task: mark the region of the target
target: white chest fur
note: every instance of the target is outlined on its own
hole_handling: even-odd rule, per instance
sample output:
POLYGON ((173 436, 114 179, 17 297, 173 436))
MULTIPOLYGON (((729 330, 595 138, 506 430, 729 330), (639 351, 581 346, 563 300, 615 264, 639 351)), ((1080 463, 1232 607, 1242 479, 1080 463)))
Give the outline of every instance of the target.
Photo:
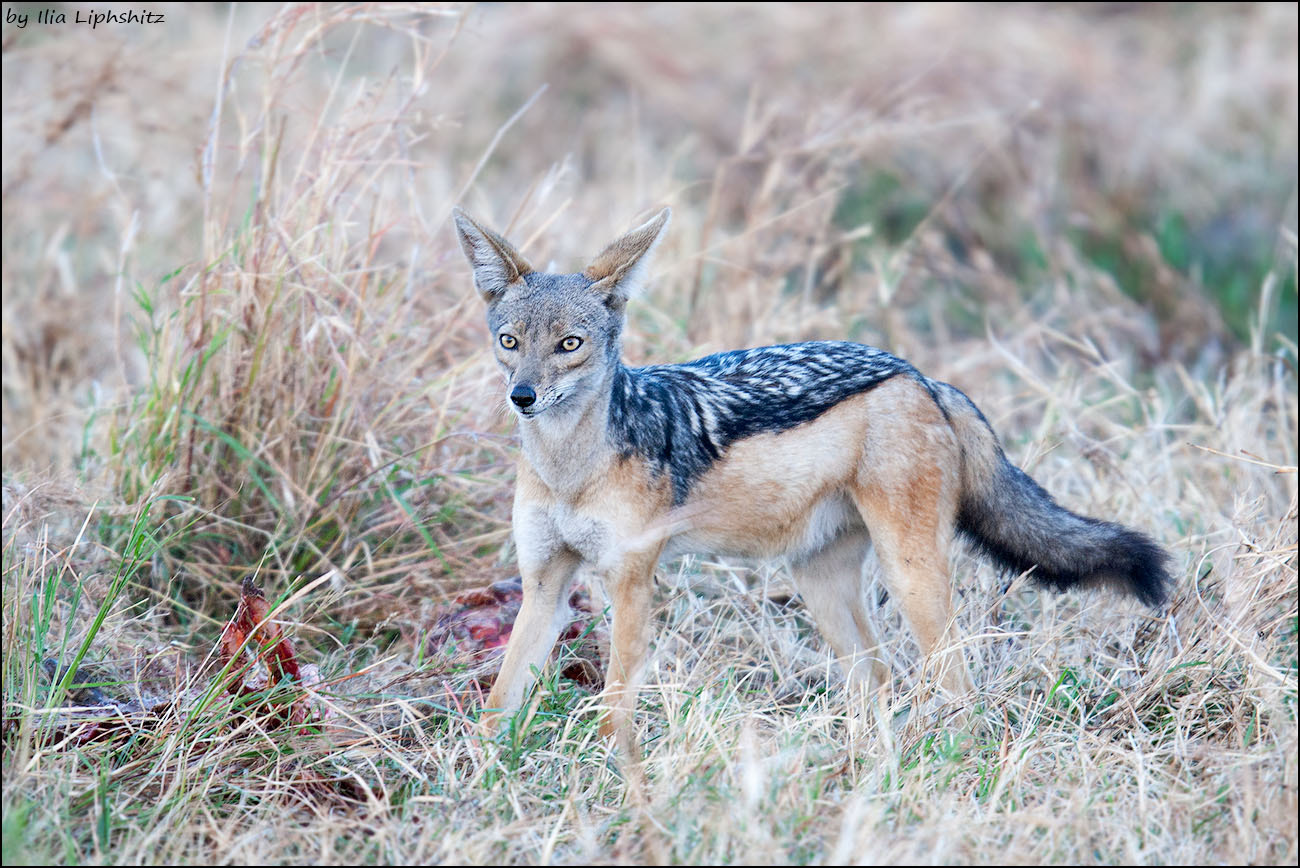
POLYGON ((569 548, 590 565, 605 565, 616 559, 617 532, 609 521, 576 509, 565 503, 553 503, 545 505, 529 505, 521 507, 514 517, 513 528, 520 559, 545 558, 561 548, 569 548))

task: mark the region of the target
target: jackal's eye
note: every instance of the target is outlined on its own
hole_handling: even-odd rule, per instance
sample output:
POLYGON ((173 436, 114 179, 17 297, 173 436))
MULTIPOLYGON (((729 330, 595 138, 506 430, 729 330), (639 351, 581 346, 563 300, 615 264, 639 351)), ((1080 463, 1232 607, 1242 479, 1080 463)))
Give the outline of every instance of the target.
POLYGON ((575 336, 569 336, 562 340, 559 345, 559 349, 564 352, 575 352, 582 344, 582 339, 575 336))
POLYGON ((508 350, 514 350, 517 346, 517 340, 514 336, 507 334, 502 334, 499 339, 501 346, 508 350))

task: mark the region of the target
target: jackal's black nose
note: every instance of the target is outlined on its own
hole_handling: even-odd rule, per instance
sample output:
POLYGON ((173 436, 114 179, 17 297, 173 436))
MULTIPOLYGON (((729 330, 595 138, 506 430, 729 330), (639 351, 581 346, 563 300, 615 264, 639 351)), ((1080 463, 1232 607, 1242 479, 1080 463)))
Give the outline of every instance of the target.
POLYGON ((536 393, 530 386, 522 385, 516 385, 512 390, 510 394, 510 399, 518 408, 526 408, 532 405, 536 400, 536 393))

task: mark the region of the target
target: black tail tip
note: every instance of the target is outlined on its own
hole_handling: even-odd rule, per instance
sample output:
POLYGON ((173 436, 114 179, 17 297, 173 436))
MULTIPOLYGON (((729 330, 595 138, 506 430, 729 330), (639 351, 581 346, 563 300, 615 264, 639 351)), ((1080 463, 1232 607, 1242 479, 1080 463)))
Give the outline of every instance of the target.
POLYGON ((1070 586, 1087 587, 1108 587, 1115 591, 1135 597, 1144 604, 1154 609, 1162 609, 1167 603, 1174 585, 1171 569, 1172 559, 1168 552, 1147 535, 1120 525, 1094 520, 1095 524, 1107 529, 1112 536, 1096 551, 1096 556, 1088 566, 1074 574, 1052 576, 1042 572, 1038 573, 1039 580, 1060 590, 1067 590, 1070 586))
POLYGON ((1104 587, 1116 592, 1134 597, 1147 606, 1160 611, 1167 605, 1174 586, 1174 579, 1171 570, 1172 558, 1159 544, 1144 534, 1119 525, 1090 519, 1090 523, 1108 530, 1108 540, 1087 550, 1091 557, 1081 557, 1069 568, 1049 570, 1041 563, 1037 564, 1033 577, 1037 584, 1061 592, 1077 588, 1104 587))
POLYGON ((1174 584, 1171 568, 1172 557, 1151 538, 1143 534, 1126 529, 1124 536, 1116 545, 1125 555, 1127 569, 1116 570, 1121 579, 1121 588, 1134 596, 1144 604, 1160 610, 1167 604, 1174 584))

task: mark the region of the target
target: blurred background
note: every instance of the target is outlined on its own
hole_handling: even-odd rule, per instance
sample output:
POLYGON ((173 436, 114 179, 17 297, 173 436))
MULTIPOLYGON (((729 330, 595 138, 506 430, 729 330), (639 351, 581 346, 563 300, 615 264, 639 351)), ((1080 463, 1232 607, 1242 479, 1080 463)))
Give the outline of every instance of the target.
POLYGON ((1296 4, 375 4, 6 4, 3 37, 2 215, 4 863, 101 862, 814 862, 1164 862, 1296 862, 1297 12, 1296 4), (509 527, 517 444, 476 293, 448 217, 456 204, 508 235, 536 265, 576 271, 606 243, 666 204, 675 216, 625 330, 629 363, 683 361, 712 351, 821 337, 874 343, 971 395, 1016 461, 1069 508, 1143 529, 1171 551, 1178 586, 1167 612, 1127 607, 1110 595, 1041 595, 954 547, 954 596, 982 699, 969 735, 926 712, 918 653, 892 601, 869 591, 898 693, 879 727, 847 711, 826 651, 778 572, 689 559, 659 570, 654 661, 642 702, 655 831, 639 837, 625 783, 596 736, 587 687, 551 674, 520 730, 489 744, 467 729, 483 685, 436 637, 444 600, 516 574, 509 527), (305 665, 318 665, 333 723, 314 736, 250 713, 262 699, 223 699, 209 664, 247 576, 262 588, 305 665), (105 741, 54 740, 77 666, 112 697, 171 709, 129 726, 114 704, 105 741), (77 14, 144 11, 164 20, 77 23, 77 14))

